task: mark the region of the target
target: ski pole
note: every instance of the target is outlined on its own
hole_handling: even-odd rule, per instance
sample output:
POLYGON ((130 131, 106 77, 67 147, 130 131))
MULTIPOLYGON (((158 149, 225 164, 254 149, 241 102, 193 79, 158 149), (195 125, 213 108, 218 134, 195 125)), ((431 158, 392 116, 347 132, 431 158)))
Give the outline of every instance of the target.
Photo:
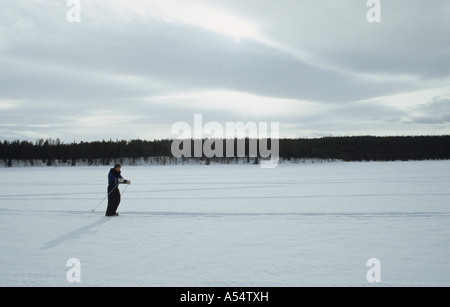
POLYGON ((122 193, 122 198, 125 193, 129 185, 127 184, 123 190, 122 193))
POLYGON ((105 199, 109 197, 109 195, 118 187, 118 183, 114 188, 115 189, 113 189, 109 192, 105 198, 103 198, 95 208, 91 209, 92 212, 96 212, 95 211, 105 199))

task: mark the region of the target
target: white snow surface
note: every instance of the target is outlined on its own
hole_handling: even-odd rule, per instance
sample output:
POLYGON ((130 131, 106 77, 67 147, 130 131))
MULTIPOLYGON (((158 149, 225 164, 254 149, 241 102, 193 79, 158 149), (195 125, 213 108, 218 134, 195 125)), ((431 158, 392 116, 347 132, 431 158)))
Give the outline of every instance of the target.
POLYGON ((255 286, 450 286, 450 161, 408 162, 314 163, 282 165, 274 169, 262 169, 255 165, 171 166, 124 166, 121 173, 132 182, 123 195, 118 217, 105 218, 106 200, 93 214, 92 209, 105 197, 108 167, 49 167, 1 168, 0 173, 0 286, 193 286, 255 286), (366 265, 370 258, 380 259, 381 283, 369 283, 365 275, 371 268, 366 265), (69 283, 65 275, 72 268, 65 265, 70 258, 79 258, 80 266, 80 283, 69 283))

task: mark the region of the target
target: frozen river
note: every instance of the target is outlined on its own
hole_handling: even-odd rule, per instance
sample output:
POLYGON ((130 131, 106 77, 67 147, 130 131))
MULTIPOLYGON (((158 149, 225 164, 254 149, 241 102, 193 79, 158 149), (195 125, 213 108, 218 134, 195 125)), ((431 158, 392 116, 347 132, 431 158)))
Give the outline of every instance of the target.
POLYGON ((105 218, 106 201, 102 203, 94 214, 91 210, 105 197, 108 167, 71 167, 2 168, 0 180, 0 286, 73 286, 67 279, 67 261, 72 258, 79 259, 79 286, 407 286, 450 286, 450 161, 428 161, 424 162, 356 163, 310 163, 294 165, 282 165, 274 169, 261 169, 256 166, 156 166, 122 167, 122 175, 133 182, 123 194, 119 217, 105 218), (369 283, 367 261, 372 258, 379 259, 375 274, 382 280, 378 283, 369 283))

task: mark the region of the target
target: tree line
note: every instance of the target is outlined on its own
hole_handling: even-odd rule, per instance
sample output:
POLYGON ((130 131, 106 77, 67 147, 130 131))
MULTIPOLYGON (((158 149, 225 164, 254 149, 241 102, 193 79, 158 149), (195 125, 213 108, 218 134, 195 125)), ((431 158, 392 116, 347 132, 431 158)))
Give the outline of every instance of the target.
MULTIPOLYGON (((348 161, 384 161, 407 160, 445 160, 450 159, 450 135, 441 136, 401 136, 383 137, 367 136, 345 137, 328 137, 309 139, 279 139, 279 157, 284 160, 299 159, 332 159, 348 161)), ((173 140, 126 140, 63 143, 58 139, 39 139, 34 142, 17 140, 13 141, 0 141, 0 160, 4 160, 4 165, 11 166, 13 160, 41 160, 50 166, 54 160, 65 161, 73 161, 73 165, 79 160, 88 160, 101 159, 105 165, 124 158, 172 157, 171 148, 173 140)), ((254 140, 245 139, 247 149, 250 142, 254 140)), ((226 140, 216 140, 223 143, 226 149, 226 140)))

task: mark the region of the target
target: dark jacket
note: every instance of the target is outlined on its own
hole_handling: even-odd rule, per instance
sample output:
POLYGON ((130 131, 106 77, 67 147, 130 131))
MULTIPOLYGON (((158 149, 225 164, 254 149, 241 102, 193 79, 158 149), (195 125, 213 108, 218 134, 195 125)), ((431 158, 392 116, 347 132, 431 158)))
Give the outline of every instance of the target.
MULTIPOLYGON (((113 167, 109 172, 108 177, 108 185, 111 187, 115 187, 120 184, 119 179, 123 179, 120 172, 116 171, 113 167)), ((125 184, 129 181, 125 180, 124 181, 123 183, 125 184)))

